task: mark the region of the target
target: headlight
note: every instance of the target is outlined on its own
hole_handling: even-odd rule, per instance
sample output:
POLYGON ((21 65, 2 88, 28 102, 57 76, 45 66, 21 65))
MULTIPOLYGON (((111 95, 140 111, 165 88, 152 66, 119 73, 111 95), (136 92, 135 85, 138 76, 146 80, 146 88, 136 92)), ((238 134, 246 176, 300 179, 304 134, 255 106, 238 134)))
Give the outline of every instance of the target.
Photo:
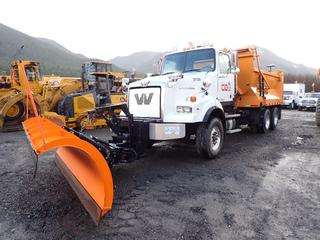
POLYGON ((192 107, 186 106, 177 106, 176 110, 178 114, 179 113, 192 113, 192 107))

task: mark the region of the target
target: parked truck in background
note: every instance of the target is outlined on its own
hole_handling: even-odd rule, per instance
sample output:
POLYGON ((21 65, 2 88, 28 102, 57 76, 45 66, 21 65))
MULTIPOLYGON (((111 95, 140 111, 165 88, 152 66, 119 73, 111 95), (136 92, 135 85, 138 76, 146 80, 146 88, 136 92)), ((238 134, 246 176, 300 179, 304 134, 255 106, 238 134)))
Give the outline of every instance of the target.
POLYGON ((284 84, 284 88, 283 93, 284 97, 283 98, 283 106, 292 109, 297 108, 301 98, 304 96, 305 92, 305 84, 303 83, 287 83, 289 84, 284 84))
POLYGON ((308 92, 301 98, 298 106, 298 110, 300 111, 304 110, 308 110, 315 111, 316 109, 317 103, 320 98, 320 92, 308 92))

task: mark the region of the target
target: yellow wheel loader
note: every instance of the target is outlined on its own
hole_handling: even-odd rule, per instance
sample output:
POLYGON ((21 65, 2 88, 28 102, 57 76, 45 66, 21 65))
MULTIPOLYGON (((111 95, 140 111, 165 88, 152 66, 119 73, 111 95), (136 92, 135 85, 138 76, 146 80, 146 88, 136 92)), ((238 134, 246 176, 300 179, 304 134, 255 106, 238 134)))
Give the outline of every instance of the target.
MULTIPOLYGON (((48 112, 44 114, 44 116, 56 122, 60 122, 60 125, 64 125, 70 128, 83 129, 94 129, 98 127, 106 127, 108 126, 104 118, 95 114, 95 108, 98 107, 102 110, 104 105, 113 104, 117 104, 126 101, 125 95, 122 89, 122 80, 125 76, 125 73, 112 72, 112 65, 110 62, 98 61, 85 63, 82 67, 81 79, 83 84, 87 83, 88 87, 88 90, 67 95, 59 103, 56 112, 48 112)), ((116 113, 120 113, 119 109, 116 113)))
POLYGON ((26 79, 30 84, 30 88, 33 94, 35 102, 40 113, 44 113, 48 111, 54 111, 59 101, 61 101, 63 97, 71 93, 81 91, 82 86, 80 78, 64 78, 56 76, 47 76, 41 79, 39 71, 39 63, 31 61, 26 61, 18 60, 11 63, 10 77, 7 78, 6 82, 2 82, 0 85, 0 129, 6 128, 10 130, 19 127, 22 120, 23 120, 26 113, 26 93, 27 95, 26 79))
POLYGON ((39 112, 44 116, 62 126, 66 126, 71 128, 88 129, 93 129, 97 127, 103 127, 107 126, 104 118, 96 118, 93 114, 89 114, 90 111, 94 110, 96 106, 100 106, 106 103, 117 103, 124 101, 125 97, 118 85, 124 75, 125 74, 112 72, 111 63, 107 63, 97 62, 96 69, 109 71, 105 72, 91 72, 90 76, 94 78, 88 87, 88 78, 76 78, 53 76, 46 76, 40 77, 39 68, 39 63, 30 61, 14 61, 11 65, 10 77, 1 77, 0 88, 0 129, 5 130, 14 130, 19 129, 20 125, 26 114, 26 80, 30 83, 30 87, 34 97, 39 112), (25 72, 26 79, 23 78, 25 72))

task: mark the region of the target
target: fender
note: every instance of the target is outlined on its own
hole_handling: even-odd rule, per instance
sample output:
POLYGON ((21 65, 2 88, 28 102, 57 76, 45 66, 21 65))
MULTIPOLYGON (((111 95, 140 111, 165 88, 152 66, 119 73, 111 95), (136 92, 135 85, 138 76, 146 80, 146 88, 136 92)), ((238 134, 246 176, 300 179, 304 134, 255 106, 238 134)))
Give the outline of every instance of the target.
POLYGON ((214 107, 209 108, 206 113, 203 120, 203 123, 208 124, 206 123, 210 123, 209 122, 212 117, 212 116, 216 116, 220 118, 222 122, 224 130, 225 133, 226 129, 226 124, 225 117, 223 109, 220 108, 216 106, 212 106, 214 107))
POLYGON ((225 118, 223 109, 220 108, 216 106, 212 106, 214 107, 209 108, 206 113, 203 119, 204 124, 205 123, 208 123, 211 118, 211 117, 214 112, 218 112, 217 113, 223 122, 224 122, 225 118))

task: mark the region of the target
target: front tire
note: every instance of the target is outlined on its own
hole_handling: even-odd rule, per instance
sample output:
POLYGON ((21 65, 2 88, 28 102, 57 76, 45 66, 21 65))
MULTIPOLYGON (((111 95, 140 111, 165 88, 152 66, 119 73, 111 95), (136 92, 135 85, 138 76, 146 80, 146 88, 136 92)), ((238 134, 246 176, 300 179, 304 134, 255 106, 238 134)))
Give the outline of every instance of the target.
POLYGON ((197 151, 201 157, 202 157, 209 160, 215 158, 221 151, 223 146, 224 140, 224 129, 221 120, 218 118, 213 118, 208 125, 205 126, 202 124, 198 127, 196 143, 197 151))
POLYGON ((6 117, 5 115, 5 120, 10 121, 18 120, 21 119, 25 112, 25 108, 23 103, 21 102, 17 102, 11 106, 7 112, 6 117))

